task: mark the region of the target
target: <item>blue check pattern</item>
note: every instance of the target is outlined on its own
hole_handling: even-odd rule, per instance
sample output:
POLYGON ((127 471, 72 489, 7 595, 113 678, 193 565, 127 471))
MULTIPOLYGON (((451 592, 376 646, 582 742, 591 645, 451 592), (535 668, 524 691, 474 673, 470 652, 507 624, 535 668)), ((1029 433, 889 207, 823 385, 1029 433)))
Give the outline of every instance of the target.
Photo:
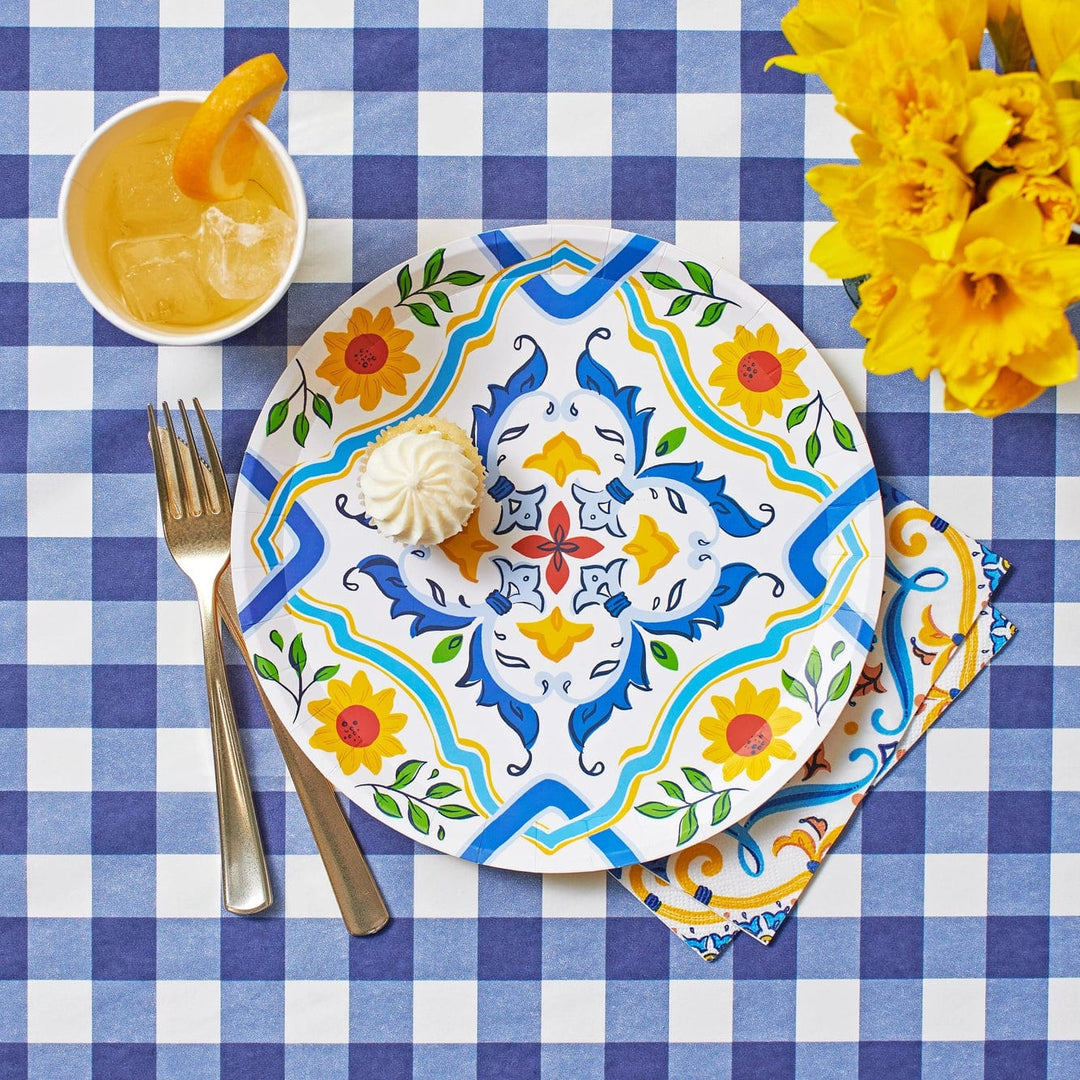
POLYGON ((940 391, 905 377, 865 377, 845 295, 804 259, 828 217, 802 180, 807 166, 846 154, 822 86, 762 65, 783 48, 782 0, 378 0, 310 0, 5 0, 0 5, 0 656, 0 1078, 363 1078, 666 1078, 1070 1078, 1080 1075, 1080 402, 1075 384, 995 422, 942 412, 940 391), (260 406, 293 348, 362 283, 418 250, 481 228, 559 219, 598 221, 670 240, 740 274, 795 319, 835 366, 861 413, 882 476, 1005 555, 1016 567, 999 598, 1021 634, 858 813, 795 917, 768 949, 744 940, 707 966, 606 876, 556 881, 481 869, 431 854, 358 811, 350 811, 395 919, 373 939, 348 939, 336 915, 299 805, 236 653, 230 665, 278 901, 264 918, 223 917, 218 901, 215 815, 191 594, 159 538, 144 405, 197 393, 209 407, 227 467, 236 471, 260 406), (205 89, 242 58, 271 49, 287 64, 291 82, 271 122, 302 170, 313 220, 307 259, 285 301, 262 323, 220 347, 161 351, 128 338, 95 315, 66 275, 54 221, 62 171, 92 128, 123 106, 159 91, 205 89))

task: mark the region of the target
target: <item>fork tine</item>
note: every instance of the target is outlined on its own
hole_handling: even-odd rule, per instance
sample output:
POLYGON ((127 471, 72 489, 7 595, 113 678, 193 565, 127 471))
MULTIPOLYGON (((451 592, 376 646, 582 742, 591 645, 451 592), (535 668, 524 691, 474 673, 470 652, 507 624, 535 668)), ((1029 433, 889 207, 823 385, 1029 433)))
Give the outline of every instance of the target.
POLYGON ((194 505, 193 494, 190 488, 180 455, 179 443, 168 404, 163 401, 162 405, 169 436, 170 450, 180 494, 181 505, 181 515, 198 513, 198 508, 194 505))
POLYGON ((178 405, 184 427, 187 445, 186 452, 189 457, 201 505, 204 513, 213 513, 214 509, 207 486, 205 472, 199 460, 199 455, 188 413, 181 399, 178 405))
POLYGON ((207 458, 213 478, 215 488, 214 493, 222 510, 232 506, 227 482, 212 431, 199 400, 194 398, 193 403, 198 415, 203 435, 207 458))
POLYGON ((168 515, 173 517, 173 493, 169 486, 163 449, 160 438, 160 432, 155 411, 153 405, 148 404, 149 438, 153 457, 160 507, 163 516, 168 515))

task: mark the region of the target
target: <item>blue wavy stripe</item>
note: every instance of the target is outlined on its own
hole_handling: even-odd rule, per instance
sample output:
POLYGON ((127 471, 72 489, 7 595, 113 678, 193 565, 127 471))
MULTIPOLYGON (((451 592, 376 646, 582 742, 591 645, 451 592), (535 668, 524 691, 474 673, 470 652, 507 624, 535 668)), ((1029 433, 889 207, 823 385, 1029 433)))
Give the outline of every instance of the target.
MULTIPOLYGON (((238 613, 242 629, 246 631, 273 613, 285 600, 289 592, 319 564, 325 551, 325 540, 317 524, 297 500, 290 508, 285 521, 298 540, 298 550, 293 558, 270 572, 251 599, 238 613)), ((248 450, 242 462, 240 475, 265 501, 273 494, 278 478, 266 465, 248 450)))
MULTIPOLYGON (((548 279, 539 274, 523 286, 523 290, 543 311, 560 320, 569 320, 579 317, 605 297, 653 251, 659 242, 653 239, 636 234, 621 248, 601 263, 585 260, 569 246, 562 244, 546 257, 549 267, 561 261, 570 261, 577 265, 591 268, 584 281, 570 293, 555 288, 548 279)), ((528 257, 501 229, 479 235, 488 250, 504 269, 518 265, 528 257)))
MULTIPOLYGON (((511 803, 506 805, 498 816, 488 823, 462 854, 464 858, 484 863, 505 844, 518 835, 540 815, 549 809, 556 809, 569 819, 579 818, 589 809, 579 795, 560 781, 546 777, 530 787, 511 803)), ((614 866, 624 866, 638 861, 638 855, 620 839, 613 830, 607 829, 588 838, 614 866)), ((532 828, 528 834, 543 840, 545 835, 532 828)))
POLYGON ((334 642, 339 648, 356 657, 376 665, 407 688, 420 702, 435 730, 440 750, 448 763, 467 772, 477 799, 487 814, 494 814, 500 806, 488 787, 483 760, 478 753, 458 745, 443 703, 428 683, 416 671, 393 654, 375 645, 359 641, 350 632, 347 620, 340 612, 325 609, 301 597, 292 597, 291 606, 298 614, 307 616, 329 628, 334 642))
POLYGON ((713 404, 702 396, 692 382, 672 339, 666 331, 648 324, 633 288, 626 282, 620 289, 628 304, 635 328, 657 348, 669 377, 676 386, 687 407, 704 422, 734 442, 751 447, 765 455, 774 474, 784 480, 804 486, 822 495, 828 495, 830 488, 826 481, 813 470, 797 468, 789 463, 778 445, 754 433, 735 427, 719 412, 713 404))
MULTIPOLYGON (((875 469, 872 465, 843 488, 835 492, 831 499, 820 506, 816 514, 791 543, 787 553, 788 566, 797 581, 810 596, 819 596, 826 584, 826 579, 815 563, 817 552, 839 529, 842 523, 849 518, 869 499, 878 497, 880 491, 875 469)), ((869 648, 874 632, 873 627, 845 603, 835 616, 840 625, 865 648, 869 648)))

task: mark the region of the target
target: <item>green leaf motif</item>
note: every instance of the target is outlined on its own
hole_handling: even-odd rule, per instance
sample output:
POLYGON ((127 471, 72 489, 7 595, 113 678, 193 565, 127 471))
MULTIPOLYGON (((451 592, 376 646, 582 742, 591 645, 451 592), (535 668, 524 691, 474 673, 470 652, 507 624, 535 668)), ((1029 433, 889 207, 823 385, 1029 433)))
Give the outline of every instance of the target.
POLYGON ((461 287, 473 285, 483 280, 483 275, 475 272, 464 270, 455 271, 447 275, 441 280, 445 283, 461 287))
POLYGON ((843 669, 834 676, 830 683, 828 693, 828 700, 833 701, 839 700, 846 695, 850 683, 851 673, 851 665, 849 661, 843 669))
POLYGON ((402 813, 395 800, 385 793, 377 790, 374 790, 373 794, 376 807, 385 815, 394 818, 402 818, 402 813))
POLYGON ((449 783, 443 782, 444 783, 435 784, 430 787, 425 794, 425 798, 436 800, 446 798, 456 793, 461 790, 459 787, 449 783))
POLYGON ((465 819, 477 816, 475 811, 467 807, 457 804, 446 804, 436 808, 438 812, 442 817, 449 819, 465 819))
POLYGON ((412 289, 411 273, 407 264, 402 266, 397 276, 397 283, 399 291, 400 301, 404 302, 412 289))
POLYGON ((845 648, 845 645, 843 641, 837 641, 832 648, 830 655, 833 660, 837 659, 841 655, 845 648))
POLYGON ((408 814, 410 822, 420 833, 427 835, 430 828, 430 818, 424 808, 410 800, 408 801, 408 814))
POLYGON ((437 280, 442 269, 445 250, 444 248, 439 248, 429 257, 425 265, 423 281, 423 287, 426 289, 432 285, 437 280))
POLYGON ((715 802, 713 808, 711 822, 713 826, 719 825, 730 814, 731 808, 731 796, 729 791, 723 791, 715 802))
POLYGON ((697 769, 689 766, 685 766, 680 769, 689 783, 697 790, 706 793, 713 792, 709 779, 704 773, 697 769))
POLYGON ((808 462, 811 466, 815 465, 820 456, 821 448, 820 438, 815 430, 809 436, 806 443, 806 454, 808 462))
POLYGON ((276 682, 280 682, 278 669, 274 663, 268 659, 256 653, 253 658, 255 668, 259 675, 264 679, 276 682))
POLYGON ((669 817, 678 812, 681 808, 654 801, 641 804, 635 805, 635 810, 647 817, 655 819, 660 819, 669 817))
POLYGON ((429 290, 426 294, 438 308, 444 312, 448 313, 452 312, 451 302, 448 297, 444 292, 436 290, 429 290))
POLYGON ((653 640, 650 644, 650 650, 651 654, 662 667, 673 671, 678 669, 678 659, 676 654, 672 648, 665 643, 653 640))
POLYGON ((272 643, 276 646, 279 651, 283 649, 284 644, 282 634, 277 630, 275 629, 271 631, 269 636, 272 643))
POLYGON ((672 781, 662 780, 658 783, 669 796, 681 802, 686 803, 685 796, 680 786, 672 781))
POLYGON ((676 280, 665 272, 644 272, 642 275, 649 284, 658 289, 669 290, 682 290, 683 286, 676 280))
POLYGON ((704 292, 709 294, 713 294, 713 280, 709 271, 703 266, 695 262, 689 261, 683 261, 683 264, 686 268, 695 284, 704 292))
POLYGON ((293 437, 295 442, 302 447, 304 446, 310 429, 310 422, 305 413, 301 413, 296 416, 293 426, 293 437))
POLYGON ((716 323, 722 315, 726 307, 726 301, 722 302, 713 302, 707 305, 704 310, 701 317, 696 324, 699 327, 707 327, 716 323))
POLYGON ((408 305, 409 309, 417 320, 423 324, 434 327, 439 325, 438 320, 428 305, 424 303, 414 303, 408 305))
POLYGON ((307 663, 307 654, 302 639, 302 634, 297 633, 290 645, 289 656, 290 664, 298 674, 302 673, 307 663))
POLYGON ((266 428, 266 434, 269 435, 279 429, 285 421, 288 415, 289 409, 289 401, 287 399, 275 403, 271 408, 267 419, 266 428))
POLYGON ((695 806, 690 806, 686 811, 680 821, 677 845, 681 846, 690 840, 696 833, 698 829, 696 810, 695 806))
POLYGON ((805 674, 811 686, 816 687, 821 678, 822 670, 822 662, 820 654, 817 648, 813 647, 811 650, 805 666, 805 674))
POLYGON ((802 423, 808 412, 809 408, 809 404, 802 404, 792 409, 788 415, 786 422, 787 430, 790 430, 802 423))
POLYGON ((809 702, 809 697, 806 689, 800 681, 782 669, 781 674, 781 680, 784 687, 792 696, 800 700, 809 702))
POLYGON ((328 681, 334 677, 340 669, 340 665, 328 665, 319 668, 314 675, 314 681, 319 682, 323 682, 328 681))
POLYGON ((833 420, 833 432, 835 440, 843 449, 850 451, 855 451, 855 444, 853 435, 850 429, 844 424, 837 420, 833 420))
POLYGON ((394 781, 391 786, 394 790, 400 790, 404 788, 413 780, 417 773, 425 763, 420 760, 412 759, 399 766, 396 772, 394 781))
POLYGON ((437 830, 437 839, 441 840, 445 840, 445 831, 444 827, 440 825, 437 830))
POLYGON ((682 444, 685 438, 687 429, 684 426, 673 429, 668 432, 659 440, 655 452, 657 457, 669 455, 682 444))
POLYGON ((685 311, 690 305, 693 297, 689 294, 684 294, 675 298, 668 309, 667 316, 670 317, 678 315, 685 311))
POLYGON ((442 640, 433 651, 432 658, 432 663, 443 663, 452 660, 459 652, 463 643, 463 634, 454 634, 442 640))
POLYGON ((332 424, 333 416, 332 409, 328 400, 324 395, 317 393, 313 395, 312 409, 313 411, 329 428, 332 424))

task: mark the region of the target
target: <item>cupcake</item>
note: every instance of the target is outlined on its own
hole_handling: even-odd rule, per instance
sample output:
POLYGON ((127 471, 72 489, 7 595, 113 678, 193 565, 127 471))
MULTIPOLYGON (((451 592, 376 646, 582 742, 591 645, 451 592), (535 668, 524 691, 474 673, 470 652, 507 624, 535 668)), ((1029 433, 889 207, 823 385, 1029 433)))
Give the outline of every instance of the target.
POLYGON ((408 545, 437 545, 462 530, 477 507, 483 490, 484 469, 479 455, 465 431, 452 422, 430 416, 417 416, 384 430, 361 458, 359 484, 365 514, 384 536, 408 545))

